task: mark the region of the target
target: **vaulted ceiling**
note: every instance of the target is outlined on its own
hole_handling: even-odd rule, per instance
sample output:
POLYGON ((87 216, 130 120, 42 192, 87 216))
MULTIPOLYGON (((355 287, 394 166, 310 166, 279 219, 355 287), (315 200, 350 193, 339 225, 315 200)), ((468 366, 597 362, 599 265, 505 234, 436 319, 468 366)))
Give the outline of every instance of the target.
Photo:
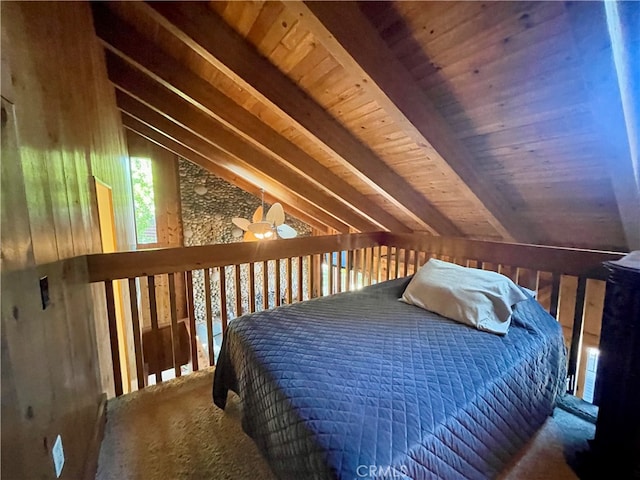
POLYGON ((622 19, 607 20, 604 4, 592 2, 233 2, 121 2, 93 4, 96 31, 105 48, 109 78, 114 84, 125 127, 253 193, 264 187, 268 199, 279 199, 290 213, 322 231, 425 231, 433 234, 608 249, 640 248, 640 204, 637 143, 638 91, 634 87, 637 7, 622 4, 622 19))

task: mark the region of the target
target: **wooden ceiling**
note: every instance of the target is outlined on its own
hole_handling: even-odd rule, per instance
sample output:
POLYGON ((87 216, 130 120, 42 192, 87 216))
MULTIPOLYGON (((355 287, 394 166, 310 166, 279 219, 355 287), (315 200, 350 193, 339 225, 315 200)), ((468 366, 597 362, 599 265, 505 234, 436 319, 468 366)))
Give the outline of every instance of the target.
MULTIPOLYGON (((426 231, 432 234, 607 249, 640 248, 640 201, 637 157, 632 132, 637 123, 636 92, 625 96, 625 81, 613 61, 614 43, 608 29, 604 4, 592 2, 231 2, 120 2, 93 4, 96 31, 105 48, 109 77, 114 84, 125 127, 251 192, 263 187, 270 198, 279 199, 289 212, 323 231, 426 231)), ((620 37, 629 44, 629 19, 637 18, 637 7, 625 9, 620 37)), ((627 66, 634 63, 621 51, 627 66)))

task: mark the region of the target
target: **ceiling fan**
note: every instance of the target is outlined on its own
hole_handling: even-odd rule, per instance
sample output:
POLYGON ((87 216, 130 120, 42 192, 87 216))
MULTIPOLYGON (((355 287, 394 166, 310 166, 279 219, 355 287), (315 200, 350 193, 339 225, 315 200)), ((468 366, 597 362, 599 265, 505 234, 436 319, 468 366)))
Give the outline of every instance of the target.
POLYGON ((244 231, 244 241, 254 241, 271 239, 275 237, 279 237, 283 239, 293 238, 297 236, 297 232, 291 227, 285 224, 285 217, 283 208, 280 203, 274 203, 269 209, 264 217, 264 195, 263 193, 262 205, 258 207, 254 213, 251 221, 244 218, 235 217, 231 220, 233 224, 244 231))

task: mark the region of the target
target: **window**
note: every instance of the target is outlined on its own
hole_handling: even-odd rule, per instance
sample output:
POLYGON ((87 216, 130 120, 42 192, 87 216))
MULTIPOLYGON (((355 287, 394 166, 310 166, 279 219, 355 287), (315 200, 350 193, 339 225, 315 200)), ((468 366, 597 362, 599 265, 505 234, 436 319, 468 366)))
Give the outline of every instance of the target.
POLYGON ((131 157, 130 161, 135 217, 137 243, 141 245, 146 244, 154 244, 158 242, 157 235, 154 193, 152 166, 151 158, 131 157))

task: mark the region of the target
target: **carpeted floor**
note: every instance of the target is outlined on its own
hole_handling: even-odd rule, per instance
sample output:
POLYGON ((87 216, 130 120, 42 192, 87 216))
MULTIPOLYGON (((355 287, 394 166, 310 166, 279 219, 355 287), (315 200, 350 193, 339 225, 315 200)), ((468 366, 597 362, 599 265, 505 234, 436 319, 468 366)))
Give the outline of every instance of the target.
MULTIPOLYGON (((222 479, 236 480, 251 479, 269 480, 275 477, 253 442, 241 429, 237 397, 231 396, 224 412, 213 405, 211 398, 212 370, 206 370, 109 401, 107 408, 107 422, 99 459, 97 480, 189 480, 222 479)), ((578 478, 575 472, 576 453, 587 448, 586 439, 593 438, 594 425, 557 408, 555 413, 504 473, 500 476, 500 480, 561 480, 578 478)))

